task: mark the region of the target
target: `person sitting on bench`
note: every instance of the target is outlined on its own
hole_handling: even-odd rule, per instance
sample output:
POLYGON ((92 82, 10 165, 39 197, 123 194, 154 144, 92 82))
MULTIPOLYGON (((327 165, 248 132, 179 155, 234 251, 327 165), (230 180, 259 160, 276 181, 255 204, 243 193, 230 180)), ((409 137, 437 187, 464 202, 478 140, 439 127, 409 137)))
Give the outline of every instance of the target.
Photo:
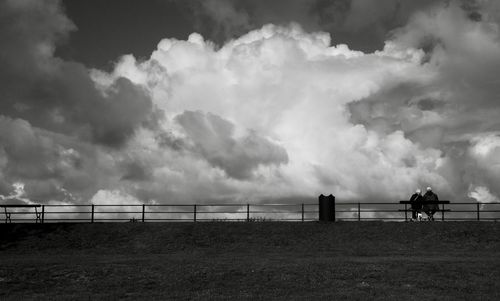
POLYGON ((439 206, 437 202, 438 201, 439 201, 437 194, 433 192, 431 187, 427 187, 426 192, 423 197, 423 210, 427 215, 429 219, 433 221, 435 212, 439 210, 439 206))
POLYGON ((416 189, 416 191, 410 198, 411 207, 412 211, 412 216, 411 221, 417 220, 417 214, 421 211, 422 207, 422 203, 423 199, 420 189, 416 189))

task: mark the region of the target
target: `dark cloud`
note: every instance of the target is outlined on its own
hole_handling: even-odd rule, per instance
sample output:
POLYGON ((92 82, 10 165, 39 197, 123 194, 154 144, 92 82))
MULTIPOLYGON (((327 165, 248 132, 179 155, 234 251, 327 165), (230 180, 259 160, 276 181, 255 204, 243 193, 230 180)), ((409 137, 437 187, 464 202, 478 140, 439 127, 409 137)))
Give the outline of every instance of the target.
POLYGON ((419 109, 423 111, 431 111, 435 110, 443 105, 443 103, 437 100, 429 98, 426 98, 418 100, 416 104, 419 109))
POLYGON ((122 175, 121 180, 136 181, 142 181, 151 180, 152 176, 150 167, 147 166, 141 162, 137 161, 130 161, 123 164, 123 168, 124 172, 123 177, 122 175))
POLYGON ((28 120, 33 126, 49 129, 53 131, 82 137, 107 146, 119 147, 131 136, 136 128, 150 119, 153 109, 151 101, 146 93, 126 79, 120 78, 106 91, 102 92, 97 90, 86 68, 78 63, 64 61, 53 56, 55 47, 75 26, 64 16, 58 1, 48 1, 44 2, 32 1, 17 2, 13 1, 5 1, 1 3, 2 12, 0 16, 4 25, 0 31, 0 41, 7 41, 1 49, 0 64, 0 98, 0 108, 3 115, 28 120))
POLYGON ((414 128, 408 124, 408 120, 414 113, 421 115, 421 111, 415 112, 415 107, 417 106, 414 102, 420 103, 419 97, 423 91, 414 83, 404 83, 394 86, 390 86, 361 100, 349 103, 348 106, 351 122, 355 124, 362 124, 366 127, 384 135, 398 130, 402 130, 406 132, 410 131, 414 128))
MULTIPOLYGON (((449 0, 381 0, 377 1, 367 0, 278 0, 274 1, 258 0, 202 0, 187 1, 190 5, 192 17, 194 17, 196 30, 205 36, 219 44, 239 36, 250 30, 257 29, 268 23, 283 25, 293 22, 299 24, 308 31, 325 31, 330 33, 334 44, 348 44, 350 48, 367 52, 381 49, 393 30, 406 25, 414 13, 436 6, 450 5, 453 1, 449 0)), ((471 21, 482 21, 482 3, 476 0, 459 0, 459 4, 471 21)))
POLYGON ((496 24, 488 21, 481 22, 471 19, 469 15, 471 11, 482 14, 495 13, 488 10, 489 5, 495 1, 484 2, 484 7, 473 1, 456 2, 452 1, 446 9, 441 6, 427 13, 422 13, 401 29, 394 31, 394 40, 406 46, 422 48, 428 52, 428 59, 423 62, 437 69, 440 78, 427 87, 422 87, 418 93, 440 95, 430 99, 421 94, 418 105, 421 110, 431 109, 438 112, 443 111, 448 111, 447 122, 459 122, 471 128, 471 122, 483 123, 488 122, 489 117, 485 116, 485 110, 498 110, 498 95, 500 95, 499 80, 497 71, 500 67, 500 47, 498 43, 499 36, 496 24), (474 121, 470 117, 482 115, 485 117, 474 121), (450 110, 456 113, 450 115, 450 110))
POLYGON ((11 175, 18 179, 25 178, 25 179, 50 178, 57 175, 57 166, 53 164, 57 161, 57 147, 52 140, 41 136, 36 133, 28 122, 19 119, 15 120, 6 117, 0 116, 0 144, 6 156, 6 163, 2 171, 11 175))
POLYGON ((182 139, 178 137, 177 137, 170 132, 162 131, 158 131, 158 132, 155 137, 155 140, 158 145, 162 147, 169 148, 178 151, 182 150, 187 147, 186 146, 186 142, 182 139))
MULTIPOLYGON (((2 0, 0 3, 0 18, 2 26, 0 26, 0 37, 2 41, 2 46, 0 50, 0 57, 4 68, 7 65, 12 72, 27 73, 31 72, 37 77, 39 69, 45 65, 47 61, 51 57, 56 46, 65 41, 71 31, 75 30, 74 24, 63 14, 58 0, 36 1, 31 0, 23 1, 16 1, 2 0)), ((4 75, 6 70, 3 70, 4 75)))
POLYGON ((155 121, 162 116, 161 111, 154 109, 150 97, 143 89, 124 78, 118 78, 105 90, 98 90, 89 75, 89 70, 80 63, 66 61, 54 56, 55 48, 67 39, 70 32, 76 27, 65 15, 59 1, 0 1, 0 82, 0 194, 7 195, 17 181, 25 184, 25 193, 28 198, 79 201, 90 199, 100 186, 107 186, 113 178, 113 162, 103 155, 102 146, 109 147, 111 152, 124 146, 139 127, 157 127, 155 121))
POLYGON ((461 2, 461 6, 467 14, 468 18, 473 21, 480 22, 483 18, 482 19, 481 7, 480 3, 476 0, 462 0, 461 2))
MULTIPOLYGON (((334 44, 343 43, 348 44, 352 49, 371 51, 382 48, 391 30, 405 25, 412 14, 433 5, 449 2, 449 0, 380 0, 376 2, 369 0, 277 0, 273 1, 259 0, 166 0, 150 1, 143 5, 134 0, 88 0, 83 2, 76 0, 62 0, 65 10, 78 29, 72 34, 68 43, 58 45, 56 53, 66 59, 80 61, 88 66, 109 70, 120 55, 131 53, 140 58, 147 58, 160 39, 165 38, 184 39, 195 30, 221 46, 229 39, 235 38, 269 23, 280 25, 286 25, 291 22, 298 23, 308 31, 325 31, 331 33, 334 44)), ((463 7, 468 13, 471 19, 480 20, 482 15, 475 0, 462 0, 463 7)), ((70 25, 73 30, 75 25, 70 25)))
POLYGON ((95 146, 75 138, 32 127, 27 121, 0 116, 0 187, 2 195, 7 195, 12 189, 12 185, 17 182, 25 183, 26 198, 44 200, 50 199, 55 200, 66 200, 68 196, 67 190, 72 192, 79 197, 70 201, 77 201, 86 200, 92 196, 100 185, 108 185, 108 179, 115 173, 111 171, 112 164, 102 158, 95 146))
POLYGON ((370 128, 376 128, 377 118, 381 118, 392 130, 397 129, 403 130, 410 138, 427 146, 437 146, 434 142, 440 141, 444 135, 460 132, 472 133, 485 130, 488 126, 494 127, 495 122, 485 110, 498 111, 499 80, 497 71, 500 67, 500 48, 497 43, 491 43, 490 39, 494 41, 499 38, 492 24, 471 19, 469 15, 473 11, 482 14, 487 10, 475 1, 447 1, 417 15, 405 26, 392 32, 393 39, 398 43, 423 50, 426 54, 421 63, 435 69, 438 73, 437 79, 424 85, 410 82, 393 87, 387 87, 363 100, 349 104, 351 118, 354 123, 360 123, 370 128), (476 48, 475 44, 482 46, 476 48))
POLYGON ((228 176, 238 179, 247 179, 252 177, 252 172, 260 165, 278 165, 288 163, 288 157, 285 149, 252 131, 248 132, 243 137, 235 137, 235 126, 230 122, 216 115, 209 113, 205 114, 199 111, 186 111, 176 117, 177 122, 181 125, 186 132, 188 136, 193 142, 196 149, 210 163, 224 170, 228 176))
MULTIPOLYGON (((120 55, 131 53, 140 58, 148 58, 156 44, 163 38, 185 39, 190 33, 196 31, 219 45, 223 45, 225 41, 238 37, 265 24, 287 25, 291 22, 298 23, 308 31, 326 31, 332 35, 334 44, 347 43, 350 48, 370 52, 382 48, 392 30, 405 25, 414 13, 436 5, 449 3, 451 0, 380 0, 376 1, 366 0, 277 0, 273 1, 259 0, 159 0, 140 3, 135 0, 89 0, 85 1, 73 0, 63 0, 66 12, 79 29, 70 36, 70 43, 57 45, 56 53, 66 59, 79 61, 91 67, 109 70, 120 55)), ((484 15, 477 0, 460 0, 461 5, 472 20, 481 21, 484 15)))
POLYGON ((220 44, 226 40, 239 36, 245 32, 258 28, 269 23, 283 25, 293 22, 299 24, 308 31, 325 31, 330 33, 334 44, 343 43, 354 49, 365 51, 372 51, 382 48, 390 31, 405 24, 413 13, 434 4, 443 2, 443 0, 426 0, 422 1, 402 0, 383 0, 379 1, 363 0, 281 0, 274 1, 258 0, 240 0, 236 1, 222 0, 211 0, 209 1, 190 1, 192 10, 197 22, 196 28, 199 32, 220 44))
POLYGON ((133 133, 136 128, 149 121, 153 109, 151 100, 141 89, 133 85, 128 79, 120 78, 110 87, 110 91, 107 97, 100 97, 91 102, 87 111, 77 115, 82 121, 88 123, 91 127, 94 140, 105 145, 116 146, 122 145, 133 133))

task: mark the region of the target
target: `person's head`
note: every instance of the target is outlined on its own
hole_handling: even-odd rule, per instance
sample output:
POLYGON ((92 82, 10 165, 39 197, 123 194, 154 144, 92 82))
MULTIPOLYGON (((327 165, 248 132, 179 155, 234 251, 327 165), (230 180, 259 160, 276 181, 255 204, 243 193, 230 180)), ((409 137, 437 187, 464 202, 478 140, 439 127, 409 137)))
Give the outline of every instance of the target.
POLYGON ((432 191, 432 188, 431 187, 427 187, 426 190, 428 191, 432 191))
POLYGON ((421 194, 421 189, 416 189, 416 193, 419 194, 421 194))

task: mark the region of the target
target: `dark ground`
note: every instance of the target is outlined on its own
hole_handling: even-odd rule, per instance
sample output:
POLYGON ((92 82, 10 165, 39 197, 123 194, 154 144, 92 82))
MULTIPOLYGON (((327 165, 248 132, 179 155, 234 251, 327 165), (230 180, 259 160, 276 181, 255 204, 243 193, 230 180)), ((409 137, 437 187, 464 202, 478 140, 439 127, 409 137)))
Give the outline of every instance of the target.
POLYGON ((343 299, 356 300, 500 300, 500 223, 478 222, 391 223, 385 222, 343 222, 332 224, 255 222, 243 223, 216 222, 212 223, 145 223, 59 224, 0 224, 0 300, 59 299, 95 300, 104 299, 149 299, 203 300, 214 299, 311 300, 343 299))

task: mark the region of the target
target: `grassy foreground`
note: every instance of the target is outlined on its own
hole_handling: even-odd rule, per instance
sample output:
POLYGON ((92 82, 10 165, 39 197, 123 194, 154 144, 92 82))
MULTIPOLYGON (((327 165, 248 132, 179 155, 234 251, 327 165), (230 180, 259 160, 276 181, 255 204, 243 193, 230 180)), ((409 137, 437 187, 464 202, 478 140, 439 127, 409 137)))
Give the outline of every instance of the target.
POLYGON ((242 223, 216 222, 212 223, 145 223, 65 224, 0 224, 0 300, 54 299, 59 300, 139 299, 212 300, 258 299, 267 300, 330 300, 334 299, 363 300, 500 300, 500 223, 474 222, 396 223, 372 222, 342 222, 333 224, 256 222, 242 223))

